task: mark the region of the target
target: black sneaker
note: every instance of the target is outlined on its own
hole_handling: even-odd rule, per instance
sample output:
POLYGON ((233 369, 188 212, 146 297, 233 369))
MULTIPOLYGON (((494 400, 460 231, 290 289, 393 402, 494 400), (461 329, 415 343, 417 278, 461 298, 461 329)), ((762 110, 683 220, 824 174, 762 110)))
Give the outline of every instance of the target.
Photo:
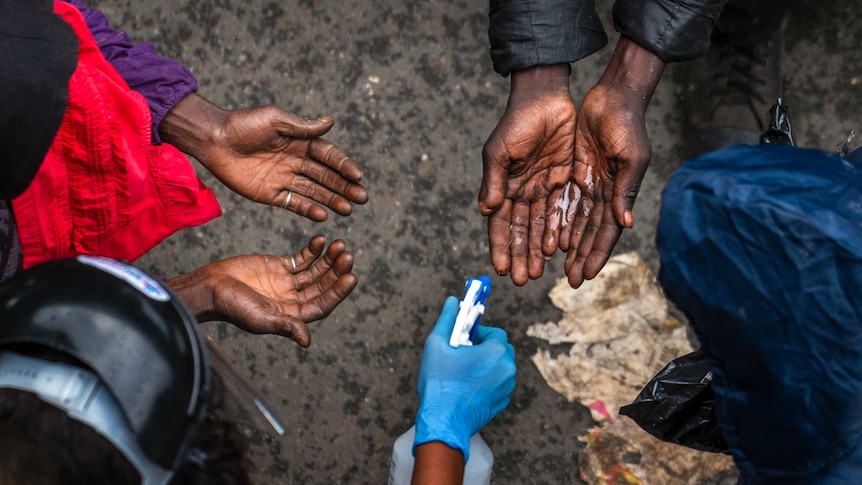
POLYGON ((710 50, 704 58, 691 63, 685 105, 689 122, 694 129, 699 151, 705 152, 739 144, 757 145, 760 141, 760 135, 769 127, 769 109, 782 94, 782 85, 780 61, 782 50, 782 18, 755 18, 728 7, 723 13, 713 34, 710 50))

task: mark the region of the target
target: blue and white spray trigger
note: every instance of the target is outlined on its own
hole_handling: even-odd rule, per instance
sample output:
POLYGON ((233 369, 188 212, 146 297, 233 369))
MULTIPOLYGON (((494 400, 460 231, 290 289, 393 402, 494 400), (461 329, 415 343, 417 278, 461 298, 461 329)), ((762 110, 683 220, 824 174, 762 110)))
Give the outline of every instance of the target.
POLYGON ((451 348, 457 348, 460 346, 472 346, 478 323, 485 310, 485 302, 490 293, 491 285, 491 281, 489 277, 485 276, 481 276, 477 278, 470 278, 465 285, 465 294, 459 304, 460 308, 450 337, 449 344, 451 348))

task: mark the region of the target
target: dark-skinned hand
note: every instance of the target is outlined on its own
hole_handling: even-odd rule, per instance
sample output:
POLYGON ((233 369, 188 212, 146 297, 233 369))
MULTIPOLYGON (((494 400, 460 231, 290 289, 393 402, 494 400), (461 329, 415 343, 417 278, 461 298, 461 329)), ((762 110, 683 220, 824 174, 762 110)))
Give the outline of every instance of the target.
POLYGON ((560 236, 560 248, 567 253, 565 269, 570 286, 577 288, 587 279, 595 277, 608 260, 621 235, 623 227, 631 228, 634 222, 632 208, 651 159, 651 149, 645 126, 645 114, 648 104, 663 71, 664 63, 652 54, 623 36, 620 41, 608 67, 598 84, 587 93, 581 106, 577 122, 574 157, 575 161, 569 192, 569 203, 566 220, 560 236))
POLYGON ((604 266, 618 241, 624 227, 632 227, 632 208, 651 157, 650 143, 646 134, 643 113, 620 104, 621 99, 597 85, 585 97, 578 117, 575 150, 575 164, 569 196, 571 210, 567 212, 567 223, 561 230, 560 249, 568 251, 565 266, 569 284, 577 289, 585 279, 594 278, 604 266))
POLYGON ((310 240, 308 246, 293 256, 247 255, 228 258, 204 266, 190 273, 172 279, 167 282, 193 311, 200 321, 219 320, 229 322, 248 332, 256 334, 277 334, 291 338, 303 347, 309 346, 311 336, 307 324, 325 318, 350 294, 357 284, 357 278, 352 272, 353 254, 346 250, 346 243, 342 240, 333 241, 325 251, 326 238, 318 234, 310 240))
POLYGON ((255 108, 230 111, 222 110, 196 94, 191 94, 182 100, 167 114, 159 129, 162 138, 195 157, 228 188, 253 201, 286 209, 315 221, 324 221, 329 217, 325 207, 341 215, 349 215, 352 211, 352 203, 363 204, 368 200, 367 190, 361 185, 362 171, 358 165, 336 146, 320 137, 332 128, 334 121, 330 118, 308 118, 291 113, 272 105, 255 108))
POLYGON ((488 230, 491 260, 496 272, 501 275, 511 274, 512 281, 518 286, 543 275, 545 257, 556 252, 560 221, 556 219, 556 228, 546 223, 549 200, 557 201, 571 175, 572 166, 576 109, 568 88, 568 65, 534 67, 512 74, 512 87, 506 111, 485 145, 483 153, 483 179, 479 197, 479 211, 488 218, 488 230))

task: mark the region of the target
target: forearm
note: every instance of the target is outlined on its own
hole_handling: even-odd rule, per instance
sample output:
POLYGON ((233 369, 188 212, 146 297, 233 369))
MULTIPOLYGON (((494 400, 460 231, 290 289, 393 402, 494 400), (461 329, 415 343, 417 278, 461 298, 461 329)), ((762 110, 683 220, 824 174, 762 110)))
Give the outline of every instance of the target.
POLYGON ((187 67, 179 61, 159 55, 153 44, 145 42, 134 44, 125 32, 116 30, 110 26, 108 19, 101 11, 89 8, 82 0, 64 0, 77 8, 85 18, 89 29, 97 43, 102 54, 111 64, 130 87, 145 98, 150 108, 152 119, 152 138, 154 143, 161 143, 159 136, 159 127, 167 113, 178 103, 191 93, 197 91, 198 87, 195 77, 187 67))
POLYGON ((207 161, 204 154, 207 147, 214 143, 216 134, 221 128, 228 113, 196 93, 191 93, 185 97, 169 111, 159 126, 159 134, 164 141, 193 156, 206 166, 207 161))
POLYGON ((612 90, 628 102, 630 106, 645 111, 662 76, 666 63, 653 53, 626 37, 620 37, 619 41, 608 65, 598 84, 606 89, 612 90))
POLYGON ((206 266, 204 266, 193 271, 167 280, 166 283, 180 299, 192 312, 199 322, 216 320, 213 299, 212 285, 210 284, 206 266))
POLYGON ((438 441, 432 441, 417 446, 415 452, 415 459, 411 485, 462 485, 463 479, 465 462, 462 452, 438 441))

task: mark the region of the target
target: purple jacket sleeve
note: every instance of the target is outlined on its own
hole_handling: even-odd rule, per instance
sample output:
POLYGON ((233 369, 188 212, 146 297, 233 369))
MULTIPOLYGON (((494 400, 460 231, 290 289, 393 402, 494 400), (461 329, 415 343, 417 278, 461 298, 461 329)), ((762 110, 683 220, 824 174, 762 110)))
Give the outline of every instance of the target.
POLYGON ((102 53, 131 88, 145 97, 149 105, 152 116, 152 139, 155 144, 161 143, 158 133, 159 125, 169 111, 184 97, 192 92, 196 92, 198 87, 195 77, 183 64, 178 61, 158 55, 152 43, 133 44, 125 32, 117 31, 110 27, 107 17, 100 11, 88 7, 80 0, 64 0, 77 8, 85 18, 91 33, 99 46, 102 53))

